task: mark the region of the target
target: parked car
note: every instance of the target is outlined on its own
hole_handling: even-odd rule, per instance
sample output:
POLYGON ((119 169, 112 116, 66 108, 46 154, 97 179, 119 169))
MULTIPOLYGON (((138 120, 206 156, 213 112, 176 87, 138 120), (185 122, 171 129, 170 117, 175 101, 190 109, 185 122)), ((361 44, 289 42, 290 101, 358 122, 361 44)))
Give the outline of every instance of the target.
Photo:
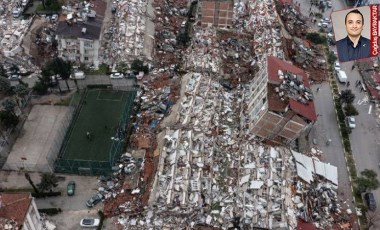
POLYGON ((85 79, 86 76, 85 75, 83 71, 77 71, 75 72, 73 73, 75 74, 70 75, 70 79, 85 79))
POLYGON ((347 124, 350 129, 354 129, 356 127, 355 118, 354 116, 348 116, 347 118, 346 116, 347 122, 347 124))
POLYGON ((99 226, 100 220, 96 218, 83 218, 85 219, 81 219, 80 224, 80 226, 85 227, 95 227, 99 226))
POLYGON ((76 185, 74 181, 69 181, 67 187, 67 192, 68 196, 70 196, 74 195, 75 191, 75 189, 76 185))
POLYGON ((9 80, 14 81, 20 80, 22 77, 20 75, 14 74, 9 77, 8 78, 9 80))
POLYGON ((340 64, 340 63, 336 61, 334 65, 335 70, 339 71, 341 69, 340 64))
POLYGON ((53 14, 51 18, 51 21, 54 22, 58 21, 58 14, 53 14))
POLYGON ((375 199, 373 193, 369 192, 365 194, 365 199, 369 210, 374 211, 375 211, 377 207, 375 199))
POLYGON ((92 207, 99 203, 103 198, 103 195, 99 193, 97 193, 91 197, 86 203, 86 206, 91 208, 92 207))
POLYGON ((119 79, 124 78, 124 74, 122 73, 112 73, 110 76, 111 79, 119 79))

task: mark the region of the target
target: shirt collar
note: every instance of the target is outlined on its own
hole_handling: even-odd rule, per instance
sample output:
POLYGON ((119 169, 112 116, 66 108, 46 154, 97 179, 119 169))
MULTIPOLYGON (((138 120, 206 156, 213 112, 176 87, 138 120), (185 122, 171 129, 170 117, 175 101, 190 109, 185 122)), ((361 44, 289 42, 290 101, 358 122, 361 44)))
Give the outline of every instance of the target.
MULTIPOLYGON (((353 47, 354 47, 354 43, 352 42, 348 36, 346 38, 347 41, 347 45, 349 45, 353 47)), ((362 38, 364 37, 360 36, 360 39, 359 37, 358 43, 356 47, 362 46, 361 45, 361 44, 363 40, 362 38)))

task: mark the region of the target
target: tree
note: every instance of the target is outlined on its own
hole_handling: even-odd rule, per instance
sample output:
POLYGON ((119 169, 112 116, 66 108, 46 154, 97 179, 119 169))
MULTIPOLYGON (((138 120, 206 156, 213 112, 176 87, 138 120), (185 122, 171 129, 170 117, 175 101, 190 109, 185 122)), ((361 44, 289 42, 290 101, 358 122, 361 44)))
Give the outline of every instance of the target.
POLYGON ((359 113, 355 107, 351 102, 350 104, 348 104, 344 107, 344 111, 346 116, 355 116, 359 114, 359 113))
POLYGON ((125 73, 127 72, 129 68, 127 63, 125 62, 122 62, 118 63, 118 64, 116 68, 118 72, 125 73))
POLYGON ((8 98, 6 99, 2 102, 2 104, 4 111, 9 112, 13 114, 15 114, 14 109, 16 107, 16 103, 14 102, 15 101, 9 98, 8 98))
POLYGON ((28 93, 29 91, 28 87, 24 84, 19 84, 15 86, 13 91, 14 91, 17 97, 16 98, 17 103, 21 109, 23 104, 25 101, 25 97, 28 93))
POLYGON ((25 175, 25 177, 33 188, 36 194, 39 194, 39 191, 36 187, 31 179, 30 175, 28 175, 30 174, 26 172, 24 175, 25 175))
POLYGON ((334 64, 337 59, 336 55, 332 52, 329 52, 328 57, 328 63, 332 64, 330 65, 334 64))
POLYGON ((149 69, 147 65, 144 65, 143 61, 139 60, 140 59, 136 59, 132 62, 131 67, 131 69, 135 71, 143 71, 146 75, 149 71, 149 69))
POLYGON ((0 112, 0 121, 3 125, 5 129, 13 128, 14 127, 18 124, 19 120, 19 118, 13 113, 9 111, 3 110, 1 111, 0 112))
POLYGON ((315 32, 311 32, 306 35, 306 38, 312 42, 312 43, 317 44, 325 44, 327 41, 326 37, 323 36, 319 33, 315 32))
POLYGON ((44 192, 45 191, 51 191, 53 187, 57 187, 58 183, 58 179, 54 173, 43 173, 41 176, 41 182, 37 185, 40 191, 44 192))
POLYGON ((0 77, 0 92, 7 94, 9 94, 11 91, 11 84, 9 80, 10 79, 8 79, 5 77, 0 77))
POLYGON ((354 102, 355 96, 350 89, 346 89, 348 90, 342 90, 341 92, 340 99, 343 103, 350 104, 354 102))
POLYGON ((355 182, 356 186, 355 185, 356 191, 356 193, 359 195, 363 193, 368 191, 377 189, 380 185, 380 183, 377 178, 377 174, 375 171, 367 169, 365 169, 365 170, 361 172, 361 176, 356 178, 355 182))
POLYGON ((60 10, 60 6, 58 0, 42 0, 42 4, 44 9, 47 10, 51 10, 56 11, 60 10))
POLYGON ((4 134, 4 131, 7 131, 5 126, 1 120, 0 121, 0 135, 2 138, 6 143, 7 144, 9 144, 7 140, 7 138, 4 134))
POLYGON ((47 62, 42 69, 41 75, 50 79, 50 85, 52 80, 51 77, 57 75, 61 77, 65 82, 68 89, 70 92, 70 88, 67 80, 68 80, 71 74, 72 70, 72 64, 70 61, 66 61, 60 58, 54 58, 54 59, 47 62))
POLYGON ((1 63, 0 65, 0 75, 1 77, 5 77, 6 79, 7 75, 6 71, 3 65, 1 63))
POLYGON ((49 85, 48 81, 45 80, 43 76, 39 76, 38 78, 39 80, 35 82, 35 85, 33 87, 33 91, 38 94, 41 95, 43 95, 47 93, 48 91, 49 85))

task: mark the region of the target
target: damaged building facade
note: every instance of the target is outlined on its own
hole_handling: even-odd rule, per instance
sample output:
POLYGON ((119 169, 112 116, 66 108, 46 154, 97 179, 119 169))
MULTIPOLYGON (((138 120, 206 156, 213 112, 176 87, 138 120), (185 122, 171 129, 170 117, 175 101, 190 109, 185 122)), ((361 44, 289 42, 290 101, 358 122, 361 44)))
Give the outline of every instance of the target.
POLYGON ((95 11, 85 7, 79 11, 73 11, 62 17, 66 17, 59 21, 57 26, 56 35, 58 43, 58 57, 77 63, 82 63, 96 67, 98 67, 100 63, 99 57, 102 25, 103 23, 103 19, 97 15, 95 11))
POLYGON ((314 106, 312 93, 306 73, 301 69, 287 62, 272 56, 268 56, 262 64, 258 76, 249 85, 249 89, 246 94, 248 118, 250 122, 250 129, 258 136, 264 140, 269 140, 278 143, 289 143, 298 138, 301 133, 310 128, 317 118, 314 106))

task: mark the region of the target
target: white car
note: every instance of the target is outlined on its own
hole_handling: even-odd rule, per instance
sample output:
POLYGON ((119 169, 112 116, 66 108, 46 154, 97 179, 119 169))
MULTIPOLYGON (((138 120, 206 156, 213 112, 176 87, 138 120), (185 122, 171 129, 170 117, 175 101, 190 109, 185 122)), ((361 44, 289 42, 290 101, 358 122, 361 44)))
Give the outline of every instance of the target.
POLYGON ((100 220, 96 218, 83 218, 85 219, 81 219, 80 224, 80 226, 85 227, 95 227, 99 226, 100 220))
POLYGON ((339 71, 341 69, 340 64, 339 62, 335 62, 334 69, 335 67, 335 70, 339 71))
POLYGON ((7 78, 12 81, 16 81, 21 79, 23 78, 19 75, 15 74, 12 75, 7 78))
POLYGON ((86 76, 85 75, 83 71, 77 71, 72 75, 70 75, 70 79, 85 79, 86 76))
POLYGON ((119 79, 124 78, 124 74, 122 73, 112 73, 110 76, 111 79, 119 79))
POLYGON ((53 14, 51 18, 52 23, 53 22, 56 22, 58 19, 58 14, 53 14))
POLYGON ((349 116, 345 119, 347 119, 347 124, 350 129, 354 129, 356 127, 355 118, 354 116, 349 116))

